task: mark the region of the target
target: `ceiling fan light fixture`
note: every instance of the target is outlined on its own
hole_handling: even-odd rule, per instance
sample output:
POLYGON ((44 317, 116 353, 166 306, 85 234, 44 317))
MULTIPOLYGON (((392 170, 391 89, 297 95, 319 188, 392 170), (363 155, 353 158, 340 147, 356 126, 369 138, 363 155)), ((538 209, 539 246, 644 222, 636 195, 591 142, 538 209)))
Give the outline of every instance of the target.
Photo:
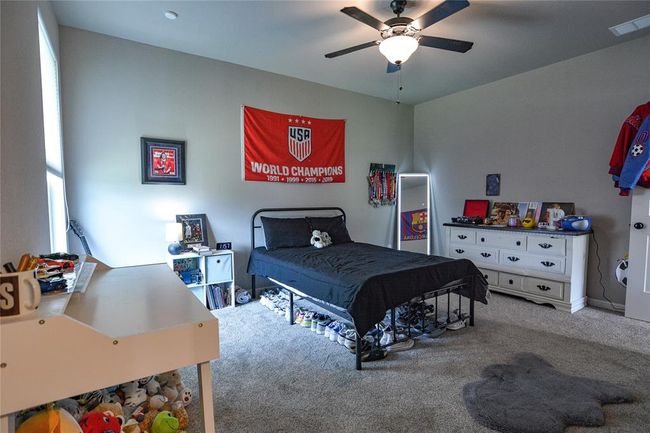
POLYGON ((388 61, 394 64, 399 65, 407 61, 412 54, 416 51, 419 45, 417 39, 411 36, 401 35, 396 35, 383 40, 379 46, 380 53, 385 56, 388 61))

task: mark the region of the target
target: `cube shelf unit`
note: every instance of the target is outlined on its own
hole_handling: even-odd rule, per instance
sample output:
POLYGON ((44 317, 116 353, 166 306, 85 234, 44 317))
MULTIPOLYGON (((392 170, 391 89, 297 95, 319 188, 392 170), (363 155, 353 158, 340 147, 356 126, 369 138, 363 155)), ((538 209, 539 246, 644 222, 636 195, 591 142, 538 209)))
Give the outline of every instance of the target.
POLYGON ((222 307, 235 306, 234 256, 233 252, 229 250, 224 250, 220 251, 213 251, 206 255, 202 255, 192 252, 188 252, 177 255, 167 255, 167 265, 182 278, 180 272, 192 271, 200 273, 201 277, 200 281, 186 283, 187 288, 197 297, 206 308, 213 309, 217 309, 222 307), (209 291, 218 286, 221 293, 226 295, 224 301, 207 302, 213 300, 213 296, 209 291))

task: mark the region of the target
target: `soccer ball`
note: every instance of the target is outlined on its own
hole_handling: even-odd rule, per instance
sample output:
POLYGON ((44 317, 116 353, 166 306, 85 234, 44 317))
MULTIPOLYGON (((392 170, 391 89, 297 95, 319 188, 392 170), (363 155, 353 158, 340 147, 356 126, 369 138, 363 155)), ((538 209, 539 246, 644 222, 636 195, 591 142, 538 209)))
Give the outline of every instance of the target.
POLYGON ((637 144, 639 143, 635 144, 634 145, 631 151, 632 156, 636 157, 642 154, 644 150, 644 148, 642 144, 637 144))
POLYGON ((628 264, 628 260, 624 259, 620 260, 616 268, 615 272, 616 278, 619 283, 625 287, 627 287, 627 280, 628 264))

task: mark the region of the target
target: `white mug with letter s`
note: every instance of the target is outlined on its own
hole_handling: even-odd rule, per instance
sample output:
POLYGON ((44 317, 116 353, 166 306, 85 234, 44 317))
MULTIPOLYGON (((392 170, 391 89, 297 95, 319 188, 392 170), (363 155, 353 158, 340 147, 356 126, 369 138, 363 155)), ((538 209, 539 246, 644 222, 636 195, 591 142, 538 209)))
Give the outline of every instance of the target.
POLYGON ((37 309, 41 299, 41 292, 39 284, 35 276, 35 270, 21 272, 0 274, 0 318, 15 317, 31 313, 37 309))

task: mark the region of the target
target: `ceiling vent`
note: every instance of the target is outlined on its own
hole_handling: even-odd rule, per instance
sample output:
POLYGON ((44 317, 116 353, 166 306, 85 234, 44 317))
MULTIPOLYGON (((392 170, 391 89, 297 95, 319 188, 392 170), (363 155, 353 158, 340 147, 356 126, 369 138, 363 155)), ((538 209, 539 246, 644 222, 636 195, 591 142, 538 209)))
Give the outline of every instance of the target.
POLYGON ((616 36, 621 36, 645 28, 650 27, 650 14, 631 20, 609 28, 610 31, 616 36))

